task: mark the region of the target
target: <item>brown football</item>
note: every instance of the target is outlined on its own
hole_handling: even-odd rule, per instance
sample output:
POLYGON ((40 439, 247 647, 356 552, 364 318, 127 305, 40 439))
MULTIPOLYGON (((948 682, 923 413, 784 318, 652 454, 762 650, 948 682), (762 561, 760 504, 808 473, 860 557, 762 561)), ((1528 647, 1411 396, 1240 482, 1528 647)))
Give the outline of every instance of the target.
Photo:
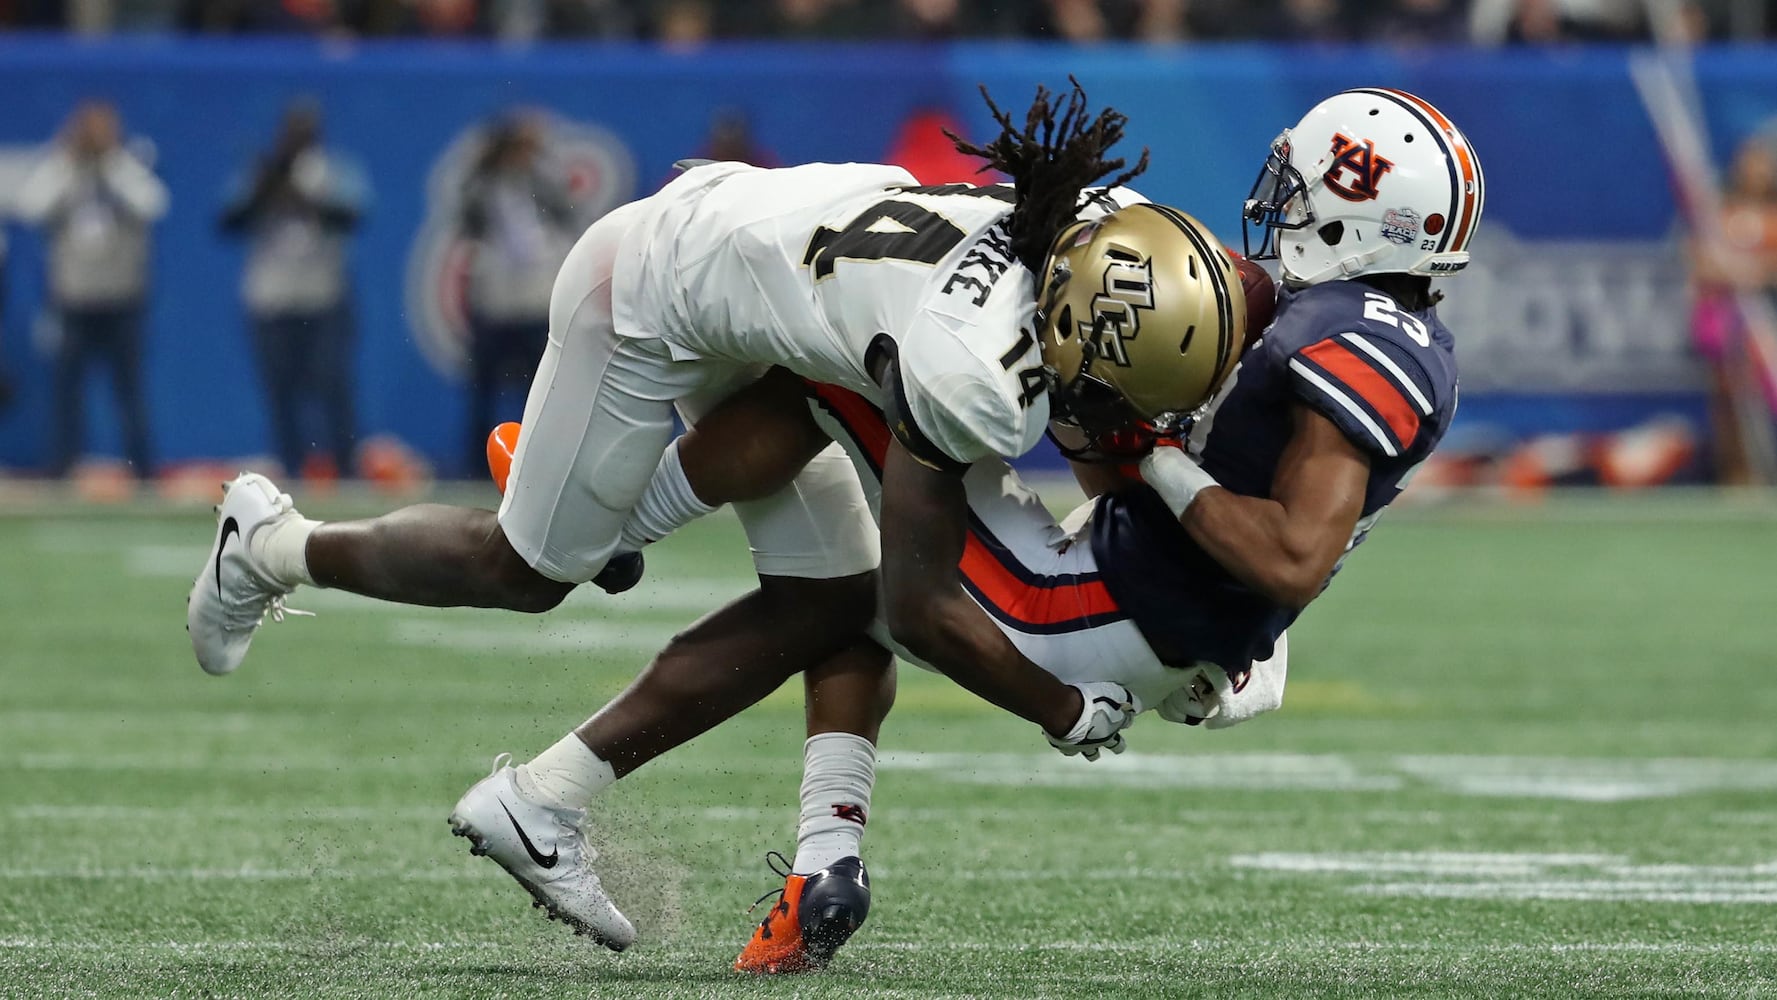
POLYGON ((1230 250, 1230 254, 1240 275, 1246 296, 1247 308, 1246 342, 1250 344, 1269 326, 1274 315, 1276 290, 1273 280, 1263 267, 1230 250))

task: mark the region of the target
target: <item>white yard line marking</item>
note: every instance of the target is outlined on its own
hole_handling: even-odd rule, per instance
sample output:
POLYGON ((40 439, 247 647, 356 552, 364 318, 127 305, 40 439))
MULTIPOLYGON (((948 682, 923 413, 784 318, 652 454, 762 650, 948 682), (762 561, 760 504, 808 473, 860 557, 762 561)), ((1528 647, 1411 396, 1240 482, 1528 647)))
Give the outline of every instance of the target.
MULTIPOLYGON (((1269 954, 1313 955, 1343 952, 1446 955, 1583 955, 1616 954, 1752 956, 1777 953, 1777 944, 1765 942, 1702 943, 1665 941, 1534 943, 1305 940, 1267 943, 1264 950, 1269 954)), ((101 953, 107 956, 150 953, 258 952, 455 952, 511 952, 510 943, 480 940, 442 941, 410 941, 359 938, 202 940, 198 941, 85 941, 63 937, 17 936, 0 938, 0 950, 101 953)), ((924 952, 930 950, 1029 953, 1107 953, 1152 956, 1158 953, 1236 953, 1253 948, 1251 941, 1167 938, 1144 941, 1104 941, 1084 940, 1025 942, 1002 940, 948 940, 941 944, 922 941, 855 940, 845 947, 848 954, 924 952)), ((725 939, 674 936, 672 944, 685 947, 727 946, 733 943, 725 939)))
POLYGON ((1389 883, 1359 887, 1353 890, 1361 894, 1416 898, 1671 903, 1681 904, 1760 905, 1777 904, 1777 883, 1716 887, 1700 886, 1687 888, 1634 884, 1618 885, 1558 882, 1524 882, 1496 884, 1389 883))
POLYGON ((312 868, 206 867, 172 867, 138 866, 105 868, 0 866, 0 880, 179 880, 202 881, 370 880, 411 881, 455 881, 463 879, 472 869, 465 865, 461 868, 355 871, 326 866, 312 868))
MULTIPOLYGON (((0 816, 20 821, 85 821, 126 823, 149 822, 160 824, 183 822, 206 824, 222 822, 244 822, 264 825, 312 822, 443 822, 449 811, 448 800, 429 804, 285 807, 211 805, 191 806, 160 806, 23 804, 0 808, 0 816)), ((728 806, 627 806, 645 810, 649 817, 687 818, 712 822, 794 821, 795 812, 792 807, 777 808, 728 806)), ((922 813, 933 822, 952 822, 970 810, 906 810, 896 818, 906 821, 922 813)), ((975 816, 997 815, 1001 810, 974 809, 975 816)))
POLYGON ((1613 759, 1456 755, 1415 755, 1377 758, 1360 755, 1279 753, 1168 755, 1126 754, 1088 762, 1039 753, 933 753, 888 750, 879 757, 879 769, 917 771, 943 781, 966 784, 1232 789, 1236 790, 1389 791, 1425 785, 1459 795, 1604 802, 1673 797, 1701 792, 1777 790, 1777 761, 1722 758, 1613 759))
POLYGON ((208 952, 263 951, 280 952, 328 949, 404 952, 476 951, 509 951, 511 946, 497 941, 394 941, 365 939, 283 940, 230 940, 131 942, 106 942, 28 937, 0 938, 0 949, 114 953, 119 952, 208 952))
MULTIPOLYGON (((24 753, 8 758, 0 754, 0 765, 33 771, 196 771, 259 774, 329 772, 400 774, 460 774, 466 786, 485 774, 485 762, 468 762, 459 754, 419 754, 354 756, 306 752, 287 755, 214 755, 203 753, 24 753)), ((736 754, 724 759, 720 769, 726 774, 783 776, 788 758, 783 754, 736 754)), ((680 772, 708 773, 708 765, 687 758, 667 759, 651 765, 661 773, 680 772)))
POLYGON ((132 576, 154 578, 195 578, 209 555, 209 544, 201 542, 187 545, 133 543, 122 550, 124 571, 132 576))
POLYGON ((1293 874, 1374 876, 1369 881, 1347 888, 1350 892, 1367 895, 1453 899, 1609 901, 1708 904, 1777 905, 1777 861, 1745 865, 1635 864, 1618 855, 1581 854, 1418 852, 1284 853, 1235 854, 1229 860, 1233 867, 1293 874), (1402 875, 1424 876, 1422 880, 1403 880, 1402 875))
POLYGON ((167 806, 72 805, 33 804, 12 806, 0 811, 9 818, 20 820, 56 820, 166 823, 181 821, 204 823, 236 821, 264 824, 299 822, 336 822, 442 820, 449 811, 449 805, 413 806, 284 807, 232 806, 209 805, 187 807, 167 806))
MULTIPOLYGON (((1432 789, 1459 795, 1602 803, 1724 791, 1777 791, 1777 762, 1720 758, 1616 759, 1450 756, 1369 757, 1361 755, 1273 753, 1126 754, 1089 762, 1047 753, 975 753, 890 751, 878 757, 879 770, 917 773, 922 779, 959 784, 1016 787, 1089 787, 1219 789, 1234 791, 1390 791, 1432 789)), ((464 770, 464 759, 454 755, 346 756, 306 752, 290 755, 23 753, 12 760, 26 770, 211 770, 268 773, 342 769, 402 773, 464 770)), ((673 631, 660 623, 565 622, 546 627, 489 628, 432 621, 397 621, 397 630, 413 642, 457 648, 584 654, 594 649, 655 650, 673 631)), ((171 716, 132 717, 127 711, 45 712, 0 712, 0 728, 74 729, 85 725, 162 728, 171 718, 198 732, 245 732, 305 725, 300 718, 286 714, 176 712, 171 716)), ((752 773, 776 772, 782 757, 763 754, 734 757, 723 766, 752 773)), ((1768 823, 1777 811, 1745 810, 1720 813, 1738 825, 1768 823)), ((1444 822, 1445 814, 1436 810, 1373 810, 1429 823, 1444 822)), ((671 756, 656 766, 669 770, 690 766, 671 756)))
POLYGON ((632 621, 622 622, 574 621, 516 622, 510 625, 466 624, 431 619, 426 621, 398 620, 393 624, 392 640, 399 644, 437 647, 474 652, 587 654, 612 650, 651 653, 662 649, 680 629, 672 625, 632 621))
POLYGON ((261 756, 215 755, 194 752, 181 754, 101 754, 64 752, 60 753, 24 753, 13 758, 13 766, 26 770, 202 771, 240 773, 266 773, 328 771, 427 773, 464 769, 462 759, 452 756, 353 757, 313 754, 298 756, 261 756))
POLYGON ((1777 761, 1752 759, 1691 758, 1614 759, 1606 758, 1544 758, 1454 755, 1421 755, 1393 757, 1393 765, 1408 775, 1467 795, 1522 797, 1604 802, 1676 796, 1700 791, 1777 789, 1777 761))
POLYGON ((1271 753, 1196 755, 1146 755, 1134 753, 1102 757, 1097 762, 1064 758, 1053 754, 887 752, 878 757, 879 769, 923 772, 936 779, 968 784, 1055 786, 1103 786, 1197 788, 1356 790, 1392 790, 1402 786, 1399 776, 1361 773, 1351 761, 1340 755, 1271 753))
POLYGON ((1487 875, 1534 874, 1550 867, 1573 866, 1596 866, 1625 861, 1621 856, 1597 854, 1530 854, 1431 852, 1312 853, 1264 852, 1255 854, 1236 854, 1229 859, 1233 867, 1285 872, 1318 873, 1392 873, 1446 875, 1487 875))

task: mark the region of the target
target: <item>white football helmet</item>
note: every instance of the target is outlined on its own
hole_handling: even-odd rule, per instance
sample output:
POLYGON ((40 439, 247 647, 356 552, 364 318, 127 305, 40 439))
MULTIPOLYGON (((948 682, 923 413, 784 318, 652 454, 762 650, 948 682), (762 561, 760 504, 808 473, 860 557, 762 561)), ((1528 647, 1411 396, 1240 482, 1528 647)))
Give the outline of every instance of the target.
POLYGON ((1279 134, 1244 206, 1247 256, 1255 260, 1278 259, 1286 281, 1298 286, 1366 274, 1397 272, 1434 277, 1460 272, 1469 262, 1468 246, 1479 223, 1484 203, 1484 180, 1479 159, 1461 132, 1429 102, 1397 89, 1365 88, 1342 92, 1317 104, 1295 127, 1279 134), (1253 226, 1260 227, 1260 246, 1255 250, 1253 226))

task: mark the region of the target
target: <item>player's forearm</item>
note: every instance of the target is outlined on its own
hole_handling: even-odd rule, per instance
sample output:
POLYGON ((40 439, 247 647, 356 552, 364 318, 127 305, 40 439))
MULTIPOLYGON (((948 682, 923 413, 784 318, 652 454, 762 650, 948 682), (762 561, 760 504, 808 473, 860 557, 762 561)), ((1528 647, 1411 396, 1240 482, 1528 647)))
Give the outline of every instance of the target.
POLYGON ((1026 659, 961 587, 957 568, 965 547, 969 511, 962 477, 925 466, 896 441, 885 459, 881 519, 884 547, 881 570, 884 615, 892 636, 912 653, 977 695, 1062 737, 1076 724, 1082 707, 1077 692, 1026 659))
POLYGON ((959 587, 952 582, 949 594, 891 595, 885 608, 890 632, 908 651, 978 696, 1057 735, 1066 734, 1080 715, 1077 692, 1026 658, 959 587))
POLYGON ((1274 500, 1243 496, 1218 486, 1201 490, 1179 518, 1190 537, 1234 577, 1275 602, 1298 609, 1306 606, 1318 593, 1332 568, 1321 546, 1293 530, 1286 508, 1274 500))

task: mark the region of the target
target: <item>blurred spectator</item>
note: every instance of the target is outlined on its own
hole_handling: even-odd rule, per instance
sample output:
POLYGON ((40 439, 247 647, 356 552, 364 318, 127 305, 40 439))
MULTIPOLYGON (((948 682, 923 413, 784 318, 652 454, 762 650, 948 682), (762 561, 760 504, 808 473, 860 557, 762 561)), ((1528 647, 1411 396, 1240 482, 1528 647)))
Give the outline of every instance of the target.
POLYGON ((526 42, 542 38, 585 38, 618 39, 632 37, 636 30, 636 14, 624 0, 488 0, 485 11, 490 34, 505 41, 526 42))
POLYGON ((1736 292, 1758 295, 1777 308, 1777 148, 1768 136, 1755 136, 1742 144, 1733 162, 1723 195, 1720 227, 1725 246, 1692 245, 1694 285, 1693 336, 1708 371, 1712 427, 1716 448, 1715 462, 1719 481, 1733 485, 1753 482, 1753 468, 1741 422, 1749 418, 1768 421, 1771 385, 1763 381, 1749 351, 1743 314, 1734 301, 1736 292))
POLYGON ((1368 40, 1407 46, 1464 42, 1468 39, 1468 17, 1466 9, 1455 0, 1391 0, 1373 13, 1364 27, 1364 36, 1368 40))
POLYGON ((548 309, 555 273, 580 232, 564 181, 545 167, 542 157, 546 135, 544 119, 533 114, 514 114, 497 121, 489 129, 463 190, 458 225, 473 247, 465 299, 471 332, 468 353, 470 392, 466 446, 467 468, 472 475, 483 465, 485 437, 496 422, 495 406, 504 385, 528 386, 548 337, 548 309))
POLYGON ((8 246, 4 231, 0 229, 0 414, 4 413, 11 405, 14 395, 14 384, 4 355, 5 338, 6 268, 8 246))
POLYGON ((352 474, 355 433, 353 348, 356 328, 347 263, 347 239, 359 223, 366 192, 362 174, 350 161, 322 147, 320 107, 309 101, 298 101, 286 111, 278 138, 237 184, 220 220, 223 231, 248 238, 249 246, 241 293, 250 319, 269 409, 275 448, 287 472, 304 472, 310 442, 323 443, 336 475, 352 474), (322 432, 313 438, 303 432, 305 408, 313 402, 322 432))
POLYGON ((788 39, 827 40, 863 40, 883 36, 886 26, 882 15, 890 5, 880 0, 768 0, 757 13, 748 33, 788 39))
POLYGON ((716 14, 711 0, 656 0, 642 32, 668 48, 691 48, 709 41, 716 34, 716 14))
POLYGON ((714 160, 738 162, 760 167, 774 167, 778 165, 778 157, 758 142, 753 135, 749 118, 736 108, 720 109, 712 115, 710 129, 703 146, 696 157, 714 160))
POLYGON ((437 37, 448 37, 468 35, 476 32, 479 26, 478 19, 480 15, 476 0, 410 0, 413 13, 412 25, 418 34, 437 37))
POLYGON ((74 31, 85 34, 104 34, 114 32, 164 32, 180 28, 184 0, 70 0, 67 4, 67 26, 74 31))
POLYGON ((1282 0, 1276 25, 1267 36, 1278 41, 1311 42, 1341 42, 1353 39, 1356 34, 1352 17, 1341 0, 1282 0))
POLYGON ((54 378, 55 415, 49 472, 56 476, 67 475, 84 441, 84 384, 87 367, 96 362, 110 369, 122 424, 125 453, 135 476, 148 479, 153 473, 141 372, 144 309, 149 288, 150 225, 166 211, 167 191, 147 165, 123 146, 118 112, 108 102, 88 101, 71 114, 53 150, 27 178, 16 200, 20 216, 45 229, 49 242, 49 299, 59 321, 54 378))
POLYGON ((1187 0, 1043 0, 1037 13, 1036 33, 1041 36, 1078 43, 1088 43, 1117 39, 1165 42, 1177 41, 1187 36, 1187 0))
POLYGON ((1474 0, 1470 20, 1472 40, 1485 44, 1547 44, 1638 39, 1646 35, 1644 0, 1474 0))
POLYGON ((898 0, 887 19, 885 37, 897 39, 936 41, 966 38, 999 37, 1015 33, 1020 29, 1019 4, 967 2, 963 0, 898 0))

